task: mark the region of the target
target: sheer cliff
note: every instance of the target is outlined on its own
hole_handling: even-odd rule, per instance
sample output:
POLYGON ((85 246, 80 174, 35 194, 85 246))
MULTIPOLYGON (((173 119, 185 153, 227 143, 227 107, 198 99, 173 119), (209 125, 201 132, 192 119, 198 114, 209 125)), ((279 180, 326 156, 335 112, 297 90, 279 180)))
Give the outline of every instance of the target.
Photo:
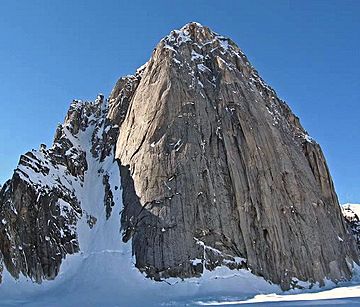
POLYGON ((0 196, 0 262, 15 279, 21 274, 37 282, 57 277, 62 262, 67 255, 90 250, 90 242, 80 239, 105 226, 108 219, 116 218, 121 221, 121 232, 107 233, 125 242, 131 241, 136 267, 147 276, 154 279, 201 277, 204 271, 224 266, 234 270, 246 269, 287 289, 297 286, 297 280, 323 283, 325 279, 339 281, 351 278, 353 262, 358 263, 358 251, 355 241, 342 216, 330 174, 320 147, 306 132, 290 109, 263 80, 234 42, 197 23, 192 23, 174 31, 160 41, 148 62, 133 75, 119 79, 108 99, 100 95, 95 102, 73 101, 64 123, 58 127, 53 145, 48 149, 44 146, 22 156, 12 178, 2 188, 0 196), (122 215, 114 216, 114 209, 122 215))

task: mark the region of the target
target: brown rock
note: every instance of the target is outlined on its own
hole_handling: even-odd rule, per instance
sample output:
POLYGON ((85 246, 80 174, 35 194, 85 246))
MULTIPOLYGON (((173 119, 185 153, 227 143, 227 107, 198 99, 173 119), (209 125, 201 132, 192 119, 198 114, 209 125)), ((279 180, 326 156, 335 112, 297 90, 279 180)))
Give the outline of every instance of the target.
POLYGON ((137 267, 156 279, 171 276, 188 277, 198 275, 199 269, 193 266, 193 259, 201 259, 209 269, 225 263, 212 258, 208 250, 218 249, 223 259, 226 255, 247 258, 246 264, 253 272, 281 285, 285 289, 289 288, 293 277, 306 281, 323 283, 325 277, 336 281, 351 278, 351 261, 358 261, 357 249, 345 226, 326 162, 318 144, 307 136, 298 119, 272 89, 265 84, 240 50, 232 41, 216 34, 193 22, 179 31, 174 31, 159 43, 142 74, 141 80, 129 104, 125 119, 122 123, 115 153, 122 166, 122 177, 124 188, 124 209, 122 220, 126 240, 132 237, 137 267))

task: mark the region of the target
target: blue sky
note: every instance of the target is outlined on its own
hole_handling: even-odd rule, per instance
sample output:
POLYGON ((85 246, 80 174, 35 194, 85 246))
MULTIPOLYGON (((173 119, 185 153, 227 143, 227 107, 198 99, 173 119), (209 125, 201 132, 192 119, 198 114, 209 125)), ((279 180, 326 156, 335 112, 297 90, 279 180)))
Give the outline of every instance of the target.
POLYGON ((275 1, 169 1, 139 1, 41 0, 1 0, 0 8, 0 183, 11 176, 21 154, 44 143, 51 144, 57 123, 62 122, 71 99, 94 99, 98 93, 109 94, 118 77, 132 73, 149 58, 153 49, 159 40, 173 29, 178 28, 190 21, 197 21, 234 40, 246 54, 262 76, 290 106, 300 118, 304 127, 321 145, 326 156, 341 202, 360 202, 360 5, 360 1, 339 0, 275 1))

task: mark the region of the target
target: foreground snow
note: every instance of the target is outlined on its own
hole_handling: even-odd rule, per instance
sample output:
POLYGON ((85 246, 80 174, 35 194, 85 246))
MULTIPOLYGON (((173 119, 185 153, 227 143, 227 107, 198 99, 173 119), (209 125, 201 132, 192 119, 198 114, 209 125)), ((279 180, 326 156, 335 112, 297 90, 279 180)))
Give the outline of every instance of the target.
POLYGON ((158 283, 145 279, 132 265, 131 253, 129 245, 125 245, 121 250, 105 250, 77 256, 73 256, 67 261, 62 273, 57 280, 39 285, 35 285, 28 281, 23 280, 15 282, 7 276, 0 292, 1 297, 0 302, 2 306, 137 306, 182 305, 234 305, 251 303, 257 305, 267 306, 271 303, 283 306, 343 304, 356 306, 360 304, 360 280, 357 276, 353 281, 336 288, 330 289, 335 286, 329 282, 325 290, 291 291, 283 294, 277 286, 266 283, 263 279, 253 276, 248 271, 233 272, 227 269, 220 268, 213 272, 208 272, 200 279, 193 279, 182 282, 173 280, 168 283, 158 283))
POLYGON ((273 304, 284 306, 345 304, 347 306, 360 306, 360 281, 358 277, 353 281, 336 288, 330 289, 334 286, 329 283, 326 290, 321 291, 317 289, 300 292, 300 290, 283 293, 277 286, 269 284, 245 271, 234 273, 227 269, 219 269, 214 272, 207 272, 201 280, 192 279, 184 282, 172 280, 172 284, 154 282, 146 279, 132 266, 129 245, 122 250, 105 250, 101 252, 78 256, 72 256, 62 274, 56 281, 46 282, 42 285, 35 285, 25 281, 13 282, 7 277, 1 292, 1 306, 138 306, 150 306, 169 305, 173 306, 194 305, 233 305, 248 304, 266 306, 273 304))
POLYGON ((349 306, 360 306, 360 288, 359 281, 354 281, 346 286, 342 286, 328 290, 324 290, 316 292, 293 294, 261 294, 249 299, 241 300, 235 300, 232 298, 228 298, 224 300, 212 301, 199 301, 195 303, 198 305, 213 306, 236 305, 244 305, 267 306, 275 304, 278 306, 302 306, 307 305, 312 306, 317 305, 321 305, 325 306, 339 304, 349 306), (352 285, 353 283, 358 285, 352 285))

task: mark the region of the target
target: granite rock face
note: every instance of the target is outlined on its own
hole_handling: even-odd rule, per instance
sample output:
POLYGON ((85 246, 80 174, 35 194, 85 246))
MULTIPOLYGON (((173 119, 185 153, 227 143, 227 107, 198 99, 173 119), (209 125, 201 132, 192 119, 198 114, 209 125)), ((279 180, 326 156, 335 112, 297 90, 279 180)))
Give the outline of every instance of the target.
POLYGON ((287 289, 296 286, 296 280, 322 283, 327 278, 337 281, 350 278, 353 261, 358 262, 358 250, 354 239, 343 219, 329 171, 320 147, 306 132, 289 108, 261 78, 235 43, 196 23, 191 23, 178 30, 173 31, 158 43, 149 61, 132 76, 120 78, 107 100, 101 95, 93 102, 73 101, 64 123, 58 127, 53 145, 48 150, 44 145, 22 156, 12 178, 0 188, 0 276, 4 267, 16 279, 22 274, 37 282, 55 278, 66 255, 84 251, 78 236, 83 223, 88 224, 87 231, 95 231, 101 218, 110 219, 122 186, 123 209, 121 217, 122 236, 118 233, 108 233, 126 242, 131 240, 137 268, 156 281, 171 277, 200 277, 204 270, 224 266, 234 269, 245 268, 287 289), (100 202, 104 204, 102 212, 93 211, 93 202, 100 202))
POLYGON ((143 71, 141 80, 131 100, 116 146, 116 155, 122 166, 122 179, 130 177, 124 185, 125 194, 123 218, 124 240, 132 239, 137 267, 156 279, 173 276, 187 277, 199 275, 203 269, 239 262, 253 272, 281 285, 286 289, 292 285, 292 278, 322 283, 325 277, 336 281, 351 278, 351 263, 358 260, 356 245, 344 222, 325 159, 318 144, 309 137, 289 108, 261 78, 238 47, 229 39, 216 34, 206 27, 192 23, 177 31, 173 31, 159 43, 143 71))

